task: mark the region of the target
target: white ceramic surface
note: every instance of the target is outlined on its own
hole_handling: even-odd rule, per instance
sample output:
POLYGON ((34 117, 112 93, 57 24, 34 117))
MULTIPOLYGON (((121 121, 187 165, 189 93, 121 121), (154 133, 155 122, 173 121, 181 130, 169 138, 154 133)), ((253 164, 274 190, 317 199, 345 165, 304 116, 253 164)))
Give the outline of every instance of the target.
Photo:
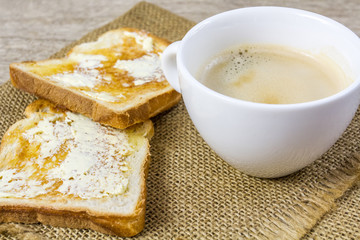
POLYGON ((241 171, 254 176, 263 177, 280 177, 294 172, 308 165, 325 153, 336 141, 344 131, 353 117, 358 107, 360 99, 360 40, 355 34, 342 25, 328 18, 312 13, 295 9, 276 7, 254 7, 239 9, 219 14, 205 20, 193 27, 181 41, 173 43, 165 51, 162 57, 162 64, 165 75, 172 86, 182 94, 188 112, 198 131, 211 148, 223 159, 233 166, 241 171), (194 77, 201 66, 211 57, 222 50, 241 43, 264 43, 279 44, 325 54, 334 59, 354 81, 348 88, 332 96, 315 101, 295 104, 265 104, 243 101, 222 95, 206 87, 197 81, 194 77))

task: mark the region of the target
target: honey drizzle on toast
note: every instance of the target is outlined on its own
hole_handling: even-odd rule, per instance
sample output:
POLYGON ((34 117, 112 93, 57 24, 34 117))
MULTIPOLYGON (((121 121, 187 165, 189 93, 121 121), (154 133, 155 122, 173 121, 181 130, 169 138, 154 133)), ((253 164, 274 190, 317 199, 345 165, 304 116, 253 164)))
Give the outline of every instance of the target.
POLYGON ((80 199, 99 198, 126 193, 127 178, 131 170, 126 161, 126 157, 133 152, 136 147, 130 140, 128 134, 124 131, 100 125, 83 116, 69 112, 64 113, 35 113, 31 117, 18 122, 5 136, 7 149, 3 148, 0 152, 0 196, 39 199, 51 199, 60 196, 65 199, 80 199))
POLYGON ((119 102, 130 101, 137 96, 166 87, 168 84, 163 75, 160 65, 160 56, 164 46, 158 43, 150 36, 144 32, 132 32, 124 32, 120 39, 113 39, 110 45, 104 48, 95 44, 108 41, 112 38, 119 38, 119 36, 106 36, 93 43, 94 47, 89 43, 84 44, 70 52, 66 58, 59 60, 39 62, 30 64, 30 71, 41 77, 46 78, 55 83, 68 84, 69 88, 77 90, 88 96, 97 98, 104 101, 117 103, 119 102), (128 66, 120 67, 125 64, 131 66, 136 65, 136 71, 147 71, 147 77, 138 77, 130 72, 128 66))

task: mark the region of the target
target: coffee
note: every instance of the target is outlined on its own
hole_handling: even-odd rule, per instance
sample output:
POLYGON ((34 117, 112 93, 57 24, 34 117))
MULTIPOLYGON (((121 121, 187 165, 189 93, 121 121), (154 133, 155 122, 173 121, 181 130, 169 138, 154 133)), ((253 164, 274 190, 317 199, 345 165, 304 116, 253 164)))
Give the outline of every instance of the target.
POLYGON ((340 67, 330 59, 324 56, 317 56, 288 47, 271 45, 260 45, 242 45, 226 50, 215 56, 199 71, 198 80, 211 89, 228 96, 248 101, 272 104, 288 104, 306 102, 324 98, 334 94, 342 90, 351 84, 352 80, 347 77, 340 67))

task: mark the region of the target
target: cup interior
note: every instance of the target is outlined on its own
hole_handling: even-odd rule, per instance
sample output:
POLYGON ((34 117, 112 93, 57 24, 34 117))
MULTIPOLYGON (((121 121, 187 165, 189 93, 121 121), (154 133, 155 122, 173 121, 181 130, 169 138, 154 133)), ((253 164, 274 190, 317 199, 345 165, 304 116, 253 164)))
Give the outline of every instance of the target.
POLYGON ((308 51, 315 54, 319 53, 324 54, 336 62, 343 70, 350 77, 355 81, 359 81, 360 71, 360 41, 357 35, 341 24, 326 17, 313 13, 301 10, 279 7, 253 7, 234 10, 216 15, 198 24, 188 32, 182 41, 181 49, 179 52, 180 63, 189 74, 194 78, 201 67, 214 55, 230 47, 242 44, 273 44, 286 46, 308 51))

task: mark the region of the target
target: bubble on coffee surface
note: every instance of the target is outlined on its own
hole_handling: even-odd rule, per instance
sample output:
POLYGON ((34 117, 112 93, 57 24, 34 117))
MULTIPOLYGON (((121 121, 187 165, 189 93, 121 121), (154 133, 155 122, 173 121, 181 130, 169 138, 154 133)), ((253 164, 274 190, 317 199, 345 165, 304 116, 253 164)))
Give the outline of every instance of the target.
POLYGON ((270 59, 265 56, 260 56, 249 53, 249 49, 243 49, 245 50, 240 50, 236 52, 232 50, 231 52, 230 50, 230 58, 228 63, 228 66, 225 71, 228 77, 223 80, 236 85, 239 85, 243 83, 249 82, 254 79, 254 74, 255 73, 251 72, 247 74, 244 74, 248 69, 250 67, 253 65, 259 64, 260 61, 270 61, 268 60, 270 59), (238 78, 233 77, 238 75, 238 78))
POLYGON ((213 57, 203 69, 199 73, 198 79, 206 86, 218 92, 228 96, 254 102, 273 104, 281 104, 305 102, 314 100, 329 96, 343 89, 350 84, 341 69, 328 60, 324 61, 298 51, 281 47, 265 45, 246 45, 227 50, 213 57))

